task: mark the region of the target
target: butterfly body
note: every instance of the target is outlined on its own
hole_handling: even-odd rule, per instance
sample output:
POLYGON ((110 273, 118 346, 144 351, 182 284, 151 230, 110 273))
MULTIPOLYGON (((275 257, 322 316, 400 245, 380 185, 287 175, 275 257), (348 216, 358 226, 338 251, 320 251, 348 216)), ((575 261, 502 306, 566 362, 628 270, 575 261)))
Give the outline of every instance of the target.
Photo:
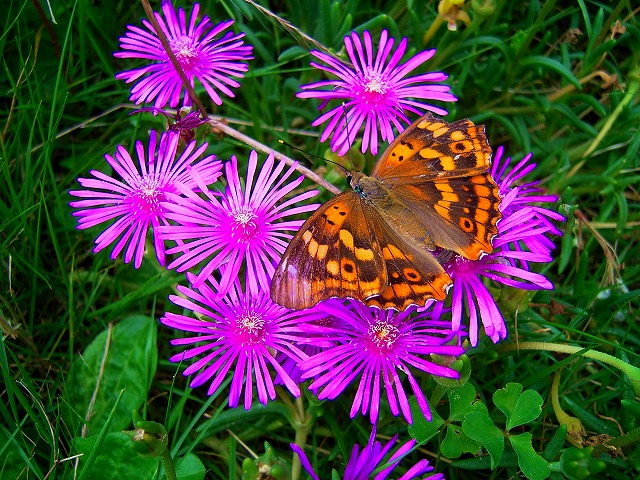
POLYGON ((435 245, 427 226, 413 215, 410 209, 393 191, 393 186, 386 185, 384 181, 378 178, 366 176, 356 171, 357 180, 350 182, 354 192, 360 196, 364 202, 370 205, 376 212, 383 212, 384 219, 398 235, 402 237, 408 242, 420 244, 430 250, 435 250, 435 245))
POLYGON ((412 304, 423 305, 429 299, 443 300, 452 281, 432 252, 438 248, 452 251, 466 258, 475 259, 492 250, 491 240, 497 232, 496 224, 500 217, 498 188, 487 171, 490 165, 491 150, 481 126, 476 126, 469 120, 461 120, 450 124, 427 114, 400 134, 382 155, 369 177, 357 171, 349 174, 350 191, 343 192, 321 206, 302 226, 287 248, 274 274, 270 295, 276 303, 295 309, 309 308, 325 298, 336 297, 358 298, 370 305, 401 310, 412 304))

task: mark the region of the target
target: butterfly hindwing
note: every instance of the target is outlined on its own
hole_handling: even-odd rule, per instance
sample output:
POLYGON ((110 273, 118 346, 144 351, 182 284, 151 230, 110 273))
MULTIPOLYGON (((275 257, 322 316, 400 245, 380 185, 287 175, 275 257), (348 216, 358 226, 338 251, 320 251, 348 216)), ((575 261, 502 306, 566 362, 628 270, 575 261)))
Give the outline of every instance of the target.
POLYGON ((353 190, 338 195, 323 205, 303 225, 290 243, 277 268, 272 281, 271 297, 275 302, 288 308, 299 309, 311 307, 321 300, 332 297, 348 297, 364 299, 381 291, 386 283, 386 271, 384 267, 381 248, 378 240, 368 228, 361 199, 353 190))
POLYGON ((386 270, 387 284, 380 294, 366 299, 367 305, 383 308, 393 308, 400 311, 404 310, 410 305, 424 305, 428 299, 443 300, 446 296, 446 291, 451 282, 450 277, 432 254, 427 249, 417 248, 408 240, 397 234, 391 226, 384 221, 383 217, 377 215, 372 207, 368 207, 372 212, 366 216, 370 226, 380 243, 384 265, 386 270))
POLYGON ((492 150, 487 141, 484 131, 484 126, 476 126, 468 119, 448 123, 431 115, 426 115, 415 122, 398 136, 384 152, 374 167, 371 176, 384 179, 389 183, 413 183, 417 181, 428 181, 437 178, 454 178, 484 172, 489 168, 492 150))

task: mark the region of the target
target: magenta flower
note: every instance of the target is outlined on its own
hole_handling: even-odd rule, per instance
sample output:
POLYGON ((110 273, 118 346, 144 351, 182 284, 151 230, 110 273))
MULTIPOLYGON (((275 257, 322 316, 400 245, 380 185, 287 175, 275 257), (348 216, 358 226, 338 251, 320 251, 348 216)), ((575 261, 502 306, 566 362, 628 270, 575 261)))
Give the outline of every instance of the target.
POLYGON ((237 277, 244 263, 251 274, 247 276, 249 292, 256 293, 261 286, 269 285, 277 264, 292 235, 285 232, 295 232, 302 224, 303 220, 284 220, 288 217, 316 210, 317 204, 293 206, 315 195, 317 191, 308 191, 282 200, 300 185, 304 177, 299 176, 289 181, 295 170, 295 166, 290 167, 284 174, 285 162, 276 163, 272 153, 268 156, 256 179, 258 157, 256 151, 251 151, 246 177, 241 183, 235 156, 225 166, 227 185, 224 194, 208 190, 206 186, 201 185, 205 198, 187 189, 180 191, 184 196, 170 195, 166 204, 167 217, 177 223, 160 228, 161 238, 184 242, 166 251, 171 254, 181 254, 167 266, 181 272, 205 263, 197 277, 194 286, 198 286, 221 266, 225 267, 220 282, 220 295, 224 294, 237 277))
POLYGON ((302 91, 296 94, 300 98, 318 98, 322 100, 318 110, 324 109, 331 100, 337 100, 338 104, 311 123, 315 126, 328 122, 321 137, 323 142, 333 134, 330 145, 332 150, 343 156, 354 142, 363 124, 362 152, 369 150, 376 156, 379 142, 378 131, 383 141, 390 142, 395 138, 394 126, 398 133, 413 122, 405 113, 410 112, 421 115, 428 110, 444 116, 448 111, 420 100, 457 101, 456 97, 449 92, 450 86, 434 83, 446 80, 448 75, 440 72, 432 72, 406 78, 404 77, 434 55, 435 49, 421 52, 403 64, 399 63, 407 48, 408 40, 404 37, 389 59, 395 40, 388 37, 388 31, 382 30, 376 54, 369 31, 364 31, 364 47, 358 34, 354 32, 345 37, 345 47, 352 65, 320 51, 311 51, 312 55, 327 65, 312 62, 311 65, 339 78, 300 86, 302 91))
POLYGON ((418 370, 429 374, 451 378, 460 378, 457 371, 428 361, 424 357, 433 354, 457 356, 465 352, 461 346, 445 345, 462 333, 451 331, 450 322, 433 321, 425 318, 408 318, 416 310, 411 308, 399 313, 367 306, 357 300, 328 300, 318 305, 315 310, 324 312, 338 320, 330 326, 308 323, 300 327, 310 338, 306 341, 313 344, 313 336, 322 333, 320 340, 325 346, 329 341, 334 344, 299 364, 305 378, 315 378, 308 388, 312 390, 320 388, 319 399, 334 399, 343 392, 351 382, 359 378, 358 387, 350 413, 352 419, 360 409, 364 416, 368 411, 371 423, 376 423, 379 414, 381 387, 385 390, 392 414, 396 416, 401 412, 407 422, 412 423, 412 415, 399 371, 405 375, 424 417, 430 419, 431 415, 427 401, 412 370, 418 370))
MULTIPOLYGON (((236 408, 244 388, 244 408, 249 409, 252 405, 254 381, 259 402, 265 404, 276 397, 273 376, 277 374, 282 383, 291 394, 297 397, 301 394, 298 385, 287 374, 275 357, 281 355, 300 361, 307 356, 295 345, 301 340, 298 327, 301 323, 319 318, 320 313, 291 311, 272 302, 268 291, 260 290, 256 294, 244 293, 237 279, 233 282, 224 296, 219 294, 217 282, 212 278, 195 289, 182 286, 176 287, 182 296, 172 295, 168 298, 176 305, 195 313, 198 318, 167 312, 160 320, 164 325, 197 335, 171 340, 172 345, 187 346, 185 351, 169 358, 173 362, 183 362, 196 357, 200 357, 184 370, 184 376, 196 374, 189 386, 195 388, 210 381, 207 394, 211 396, 230 375, 229 406, 236 408)), ((187 273, 187 279, 193 284, 195 277, 187 273)))
POLYGON ((469 315, 469 338, 473 346, 477 346, 479 322, 483 325, 485 333, 496 343, 508 336, 504 319, 491 293, 483 281, 483 277, 508 286, 528 290, 553 289, 553 285, 544 275, 531 271, 530 262, 545 263, 552 261, 551 251, 554 246, 548 235, 562 235, 552 222, 565 221, 563 216, 553 211, 534 204, 557 201, 556 195, 543 195, 535 182, 516 185, 517 181, 535 168, 535 164, 528 164, 532 154, 528 155, 506 174, 511 157, 503 158, 503 147, 498 147, 491 172, 499 186, 502 198, 501 204, 502 218, 498 224, 498 233, 493 241, 494 251, 475 261, 457 257, 444 267, 453 279, 452 302, 452 325, 454 329, 460 328, 465 305, 469 315))
POLYGON ((158 226, 168 224, 165 216, 166 210, 162 205, 168 194, 176 193, 180 190, 195 190, 197 186, 189 172, 196 173, 204 182, 213 183, 221 174, 222 164, 211 155, 197 161, 207 149, 207 143, 197 147, 195 142, 189 143, 177 159, 177 151, 179 135, 171 132, 162 134, 158 140, 156 132, 151 131, 147 151, 140 141, 136 142, 137 166, 125 148, 118 144, 114 157, 105 154, 106 161, 121 179, 114 178, 96 170, 90 172, 94 178, 77 178, 84 190, 69 191, 70 195, 84 199, 70 202, 69 206, 79 209, 72 214, 79 218, 77 229, 84 229, 115 220, 95 240, 94 254, 117 241, 110 258, 115 259, 126 246, 124 260, 127 264, 135 257, 134 266, 139 269, 145 250, 145 239, 150 226, 153 230, 154 244, 157 259, 161 266, 165 264, 165 246, 158 234, 158 226))
MULTIPOLYGON (((376 429, 374 425, 368 442, 361 452, 358 444, 354 445, 343 475, 341 476, 342 480, 366 480, 372 478, 376 480, 386 480, 393 472, 405 456, 412 451, 416 444, 415 438, 401 445, 388 459, 384 460, 398 439, 397 434, 384 444, 375 440, 376 429), (381 469, 374 477, 373 474, 376 469, 381 469)), ((433 468, 426 459, 422 459, 406 471, 398 480, 409 480, 417 478, 426 473, 432 472, 433 468)), ((308 458, 300 446, 292 443, 291 448, 298 456, 303 467, 314 480, 320 480, 319 476, 314 470, 308 458)), ((428 480, 444 480, 444 475, 440 474, 429 475, 428 480)), ((329 478, 328 474, 321 478, 329 478)))
MULTIPOLYGON (((501 145, 497 150, 495 158, 491 168, 491 174, 498 182, 502 198, 501 207, 504 216, 509 216, 523 207, 526 213, 549 229, 549 234, 561 236, 562 232, 552 222, 564 222, 565 218, 556 212, 536 205, 543 203, 552 203, 558 200, 557 195, 547 195, 538 187, 539 181, 517 184, 515 183, 535 169, 536 163, 529 163, 532 157, 530 152, 507 173, 506 170, 509 166, 511 158, 507 157, 504 162, 501 161, 504 149, 501 145)), ((528 249, 550 257, 550 253, 555 247, 552 241, 545 235, 534 235, 527 239, 526 245, 528 249)), ((518 248, 518 244, 510 245, 518 248)), ((527 264, 523 263, 525 269, 527 264)))
MULTIPOLYGON (((239 87, 239 83, 231 77, 242 78, 249 67, 245 62, 251 59, 252 47, 243 45, 243 34, 235 35, 229 31, 220 38, 216 38, 234 22, 229 20, 214 26, 206 15, 198 22, 199 3, 194 4, 188 24, 184 10, 180 8, 177 13, 169 1, 163 0, 162 5, 163 16, 154 11, 155 17, 168 40, 171 49, 190 84, 195 87, 195 79, 200 82, 213 102, 219 106, 223 103, 217 91, 234 98, 233 88, 239 87)), ((127 83, 138 82, 132 87, 130 100, 138 104, 145 102, 154 102, 154 106, 160 108, 168 104, 172 107, 177 107, 182 96, 184 106, 191 106, 191 100, 179 76, 161 43, 151 23, 143 19, 144 29, 130 24, 125 35, 119 39, 121 51, 114 53, 114 57, 142 59, 153 63, 116 74, 116 79, 123 79, 127 83)))

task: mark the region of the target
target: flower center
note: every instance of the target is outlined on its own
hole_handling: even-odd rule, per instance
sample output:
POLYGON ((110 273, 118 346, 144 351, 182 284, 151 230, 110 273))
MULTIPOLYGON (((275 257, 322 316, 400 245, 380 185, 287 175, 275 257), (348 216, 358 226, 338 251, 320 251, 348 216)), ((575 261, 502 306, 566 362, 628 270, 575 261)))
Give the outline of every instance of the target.
POLYGON ((254 311, 250 311, 243 313, 243 315, 237 319, 236 328, 236 333, 244 342, 253 343, 257 343, 261 342, 264 334, 265 321, 263 317, 258 313, 254 311))
POLYGON ((379 351, 386 351, 391 349, 399 335, 399 330, 396 326, 385 321, 379 321, 374 324, 370 325, 368 329, 368 338, 379 351))
POLYGON ((368 72, 365 76, 364 81, 364 91, 371 94, 376 94, 383 95, 388 91, 388 86, 385 78, 381 75, 377 73, 372 72, 368 72))
POLYGON ((195 64, 198 58, 197 46, 193 39, 184 35, 172 40, 170 45, 173 52, 181 66, 187 70, 195 64))
POLYGON ((368 70, 360 82, 354 94, 361 102, 371 107, 375 108, 381 105, 389 103, 390 100, 389 95, 391 95, 390 87, 386 76, 379 73, 368 70))
POLYGON ((259 229, 258 222, 256 221, 258 217, 250 207, 240 207, 239 209, 232 213, 231 218, 232 222, 231 227, 231 235, 239 241, 246 243, 255 237, 259 229))
POLYGON ((165 198, 164 192, 159 183, 157 178, 147 175, 141 179, 133 192, 129 195, 125 201, 129 204, 133 213, 138 217, 149 217, 155 215, 160 214, 162 210, 160 204, 165 198))

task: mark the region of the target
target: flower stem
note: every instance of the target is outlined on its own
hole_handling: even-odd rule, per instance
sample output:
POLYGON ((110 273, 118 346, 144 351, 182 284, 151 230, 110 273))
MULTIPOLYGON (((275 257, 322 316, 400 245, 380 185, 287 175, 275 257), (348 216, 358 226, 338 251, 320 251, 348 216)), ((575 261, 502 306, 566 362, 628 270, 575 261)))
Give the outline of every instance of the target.
POLYGON ((634 390, 635 395, 640 395, 640 369, 629 364, 623 360, 617 358, 605 353, 590 349, 586 350, 584 347, 580 347, 555 343, 541 342, 523 342, 519 343, 514 343, 506 345, 499 350, 503 352, 517 350, 531 350, 546 351, 569 354, 570 355, 580 352, 580 356, 593 359, 616 368, 625 374, 629 379, 634 390))
POLYGON ((586 434, 584 427, 579 419, 568 414, 562 408, 559 399, 559 394, 560 372, 556 370, 553 380, 551 390, 551 398, 553 410, 560 425, 566 425, 567 427, 568 441, 577 448, 582 448, 582 440, 586 434))
POLYGON ((141 420, 137 412, 134 412, 134 416, 135 430, 122 432, 131 437, 133 450, 142 455, 150 457, 155 457, 159 458, 164 468, 167 480, 177 480, 174 462, 168 447, 168 434, 164 426, 156 422, 141 420))
POLYGON ((444 22, 444 21, 440 15, 437 15, 431 25, 427 31, 424 35, 422 41, 423 46, 426 46, 431 39, 436 33, 440 27, 444 22))
POLYGON ((168 449, 161 453, 160 459, 164 468, 167 480, 177 480, 177 477, 173 460, 170 453, 168 449))
MULTIPOLYGON (((293 413, 295 433, 294 443, 304 449, 309 431, 315 420, 314 416, 305 411, 304 405, 301 397, 295 398, 295 409, 293 413)), ((299 480, 302 470, 301 462, 298 455, 293 455, 291 470, 291 480, 299 480)))

